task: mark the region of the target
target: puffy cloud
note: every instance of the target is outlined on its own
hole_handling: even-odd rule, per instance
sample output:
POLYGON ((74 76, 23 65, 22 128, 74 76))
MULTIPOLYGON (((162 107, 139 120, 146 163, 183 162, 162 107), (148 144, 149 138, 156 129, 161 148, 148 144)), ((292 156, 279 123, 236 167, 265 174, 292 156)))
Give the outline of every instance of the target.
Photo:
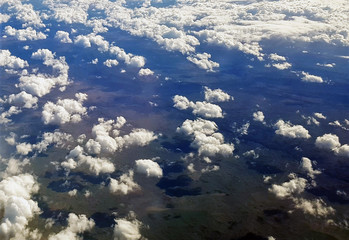
POLYGON ((139 76, 149 76, 154 74, 154 72, 148 68, 141 68, 138 73, 139 76))
POLYGON ((256 121, 260 122, 264 122, 264 119, 265 117, 262 111, 256 111, 258 112, 254 112, 253 115, 253 120, 256 121))
POLYGON ((11 119, 9 119, 10 116, 21 113, 22 111, 21 109, 15 106, 11 106, 8 110, 1 113, 0 116, 0 124, 4 124, 12 122, 11 121, 11 119))
POLYGON ((277 123, 274 124, 274 126, 277 130, 275 132, 276 134, 291 138, 306 138, 306 139, 311 137, 309 134, 308 130, 306 130, 303 126, 299 125, 293 125, 289 122, 286 122, 280 119, 277 123))
POLYGON ((35 144, 25 143, 26 142, 20 143, 16 143, 16 149, 18 153, 22 155, 26 155, 32 151, 36 151, 41 152, 46 151, 49 145, 53 145, 56 147, 64 148, 69 144, 67 143, 73 142, 74 138, 70 134, 64 133, 57 131, 53 132, 46 132, 41 136, 42 140, 39 142, 35 144))
POLYGON ((73 240, 80 240, 81 238, 79 235, 87 231, 90 231, 95 225, 95 221, 94 223, 93 219, 89 219, 84 215, 77 215, 73 213, 70 213, 68 219, 68 227, 56 234, 53 234, 49 235, 48 240, 68 240, 66 239, 73 240))
POLYGON ((284 63, 276 63, 272 64, 272 66, 280 70, 283 70, 288 69, 293 65, 287 62, 282 62, 284 63))
POLYGON ((200 53, 193 55, 187 57, 188 60, 198 66, 199 68, 204 69, 210 72, 211 72, 215 71, 212 69, 220 67, 219 66, 219 63, 209 60, 211 58, 211 54, 206 53, 198 54, 200 53))
POLYGON ((178 109, 183 110, 189 108, 193 109, 192 110, 193 114, 201 116, 207 118, 223 118, 222 109, 218 105, 206 102, 202 102, 198 101, 194 103, 194 102, 188 100, 186 97, 177 95, 173 97, 174 106, 178 109))
POLYGON ((153 161, 154 160, 146 159, 138 159, 140 160, 136 160, 136 171, 140 173, 146 174, 149 177, 158 177, 158 178, 162 177, 163 173, 163 172, 159 164, 158 163, 153 161))
POLYGON ((315 142, 316 147, 320 148, 321 149, 331 150, 333 151, 341 146, 338 136, 337 136, 333 134, 325 134, 322 136, 317 137, 317 138, 315 142))
POLYGON ((112 46, 109 48, 109 52, 113 55, 114 55, 120 60, 124 61, 125 63, 126 64, 131 66, 134 67, 142 68, 145 64, 145 58, 141 56, 137 56, 130 53, 126 53, 123 49, 117 46, 112 46))
POLYGON ((226 102, 230 100, 230 99, 234 100, 235 99, 228 94, 224 92, 220 89, 215 89, 213 90, 207 87, 205 87, 205 100, 208 102, 214 103, 215 102, 226 102))
MULTIPOLYGON (((65 2, 45 1, 46 6, 51 10, 54 19, 68 23, 78 22, 94 28, 105 30, 104 25, 119 28, 133 35, 151 39, 168 51, 177 51, 188 56, 194 55, 197 47, 202 43, 206 44, 223 46, 229 49, 233 48, 255 56, 262 61, 264 56, 261 41, 276 40, 310 42, 314 41, 345 46, 349 44, 347 36, 346 15, 347 6, 345 1, 327 2, 312 1, 295 3, 286 0, 278 1, 259 2, 253 1, 247 3, 239 1, 232 2, 226 1, 180 1, 169 8, 158 8, 151 6, 148 0, 138 7, 132 8, 122 2, 102 1, 96 4, 95 1, 73 1, 65 2), (96 21, 102 19, 93 19, 87 24, 88 9, 93 5, 106 14, 106 22, 96 21)), ((283 60, 280 55, 270 54, 271 59, 283 60)))
POLYGON ((303 71, 302 74, 303 74, 302 81, 307 82, 322 83, 323 81, 323 79, 319 76, 312 75, 303 71))
POLYGON ((10 26, 6 26, 5 29, 5 33, 9 36, 13 36, 20 41, 37 40, 46 39, 46 35, 45 34, 41 32, 37 32, 36 30, 31 27, 29 27, 25 29, 18 29, 13 28, 10 26))
POLYGON ((321 113, 314 113, 314 116, 319 119, 325 119, 328 118, 321 113))
POLYGON ((196 101, 198 102, 195 103, 191 102, 190 106, 193 110, 193 114, 201 116, 207 118, 223 118, 222 109, 217 105, 209 103, 196 101))
POLYGON ((27 61, 23 60, 20 58, 13 56, 9 50, 0 50, 0 66, 8 68, 18 69, 20 68, 24 68, 29 66, 27 61))
POLYGON ((315 142, 315 146, 321 149, 329 150, 334 152, 335 154, 340 156, 349 157, 349 145, 347 144, 341 145, 341 144, 337 135, 333 134, 325 134, 322 136, 317 137, 316 141, 315 142))
POLYGON ((157 137, 152 131, 149 131, 145 129, 133 129, 131 133, 127 135, 124 135, 123 138, 126 147, 133 146, 131 145, 141 146, 145 146, 149 144, 152 141, 158 138, 157 137))
POLYGON ((36 96, 41 97, 47 94, 56 86, 65 87, 70 83, 68 79, 68 73, 69 67, 66 62, 64 56, 57 59, 54 58, 54 54, 48 49, 40 49, 32 54, 32 58, 35 59, 43 60, 44 65, 52 67, 53 71, 57 76, 52 76, 45 74, 40 74, 22 75, 19 80, 21 82, 17 86, 22 90, 26 92, 36 96))
POLYGON ((202 119, 198 119, 193 121, 188 119, 183 122, 182 126, 177 128, 177 132, 184 134, 191 137, 193 141, 192 140, 191 146, 198 149, 198 155, 209 156, 215 156, 216 154, 220 154, 224 156, 228 156, 232 154, 234 150, 234 146, 231 142, 231 144, 224 143, 224 138, 222 134, 217 132, 218 128, 214 122, 202 119))
POLYGON ((29 174, 20 174, 20 175, 4 178, 0 183, 0 207, 2 210, 2 220, 0 226, 0 235, 1 239, 29 239, 24 235, 30 234, 26 228, 30 219, 40 212, 37 202, 36 202, 31 199, 31 195, 32 195, 38 192, 39 188, 38 184, 33 176, 29 174))
POLYGON ((335 211, 331 206, 327 206, 327 204, 321 199, 309 200, 301 198, 297 199, 294 199, 295 203, 295 207, 302 210, 304 213, 312 215, 318 217, 325 217, 329 215, 333 215, 335 212, 335 211))
POLYGON ((25 108, 36 108, 37 106, 38 98, 33 96, 32 95, 27 93, 24 91, 21 92, 17 94, 10 94, 7 100, 8 103, 11 104, 25 108))
POLYGON ((6 14, 0 13, 0 24, 6 23, 10 18, 10 16, 6 14))
POLYGON ((312 164, 311 160, 309 158, 303 157, 302 157, 300 166, 302 170, 308 174, 312 179, 313 177, 314 179, 315 175, 321 174, 321 171, 317 170, 314 170, 312 164))
POLYGON ((93 46, 90 44, 93 44, 97 46, 99 51, 101 52, 105 52, 109 50, 109 42, 105 40, 104 39, 101 35, 97 35, 93 33, 86 35, 79 35, 75 38, 74 43, 74 44, 87 48, 93 46))
POLYGON ((186 97, 178 95, 176 95, 173 97, 174 107, 180 110, 184 110, 189 108, 190 104, 189 100, 186 97))
POLYGON ((132 219, 115 219, 116 225, 115 223, 114 230, 114 240, 137 240, 141 238, 142 237, 140 233, 140 228, 143 224, 137 220, 133 215, 131 218, 132 219))
POLYGON ((40 28, 41 27, 45 27, 40 17, 40 13, 37 11, 35 11, 32 4, 22 4, 21 2, 17 1, 13 1, 10 5, 11 10, 14 11, 14 14, 17 20, 21 21, 23 23, 22 26, 24 27, 28 26, 32 26, 40 28))
POLYGON ((44 122, 44 124, 64 124, 70 122, 76 123, 81 121, 82 116, 87 115, 87 109, 82 104, 85 98, 81 99, 79 94, 75 94, 79 101, 72 99, 62 99, 64 100, 59 99, 56 104, 52 103, 53 102, 48 102, 44 105, 42 113, 42 119, 44 122))
POLYGON ((273 60, 274 61, 286 61, 286 58, 283 56, 281 56, 275 53, 273 53, 269 55, 269 59, 273 60))
POLYGON ((55 37, 55 39, 59 40, 62 43, 72 43, 72 41, 69 36, 69 33, 64 31, 57 31, 55 37))
POLYGON ((269 188, 269 191, 273 193, 279 198, 284 199, 284 198, 293 196, 294 194, 298 194, 303 193, 307 185, 307 180, 303 178, 296 178, 298 177, 295 178, 290 180, 290 181, 282 183, 281 185, 273 184, 271 188, 269 188))
POLYGON ((119 64, 117 60, 113 59, 108 59, 104 62, 103 63, 104 65, 110 68, 113 66, 117 66, 119 64))
POLYGON ((140 186, 136 183, 134 182, 133 178, 134 174, 133 170, 129 170, 129 172, 124 174, 120 176, 119 180, 118 180, 111 178, 110 179, 109 189, 111 193, 117 194, 121 194, 125 195, 129 193, 140 189, 140 186))
POLYGON ((98 175, 101 173, 111 173, 115 171, 115 166, 109 160, 102 158, 93 157, 85 154, 82 147, 80 146, 76 146, 66 157, 66 161, 62 162, 60 165, 66 169, 74 169, 78 168, 81 169, 86 170, 96 175, 98 175))

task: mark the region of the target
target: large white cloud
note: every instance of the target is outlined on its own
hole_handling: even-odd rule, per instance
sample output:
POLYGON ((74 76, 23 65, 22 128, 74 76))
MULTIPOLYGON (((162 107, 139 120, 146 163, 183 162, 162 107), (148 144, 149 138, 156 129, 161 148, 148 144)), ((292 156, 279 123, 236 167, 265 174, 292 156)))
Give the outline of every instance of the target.
POLYGON ((332 206, 327 206, 327 204, 321 199, 308 200, 303 198, 298 198, 294 199, 295 203, 295 207, 302 210, 304 213, 312 215, 318 217, 325 217, 329 215, 333 215, 335 212, 334 208, 330 207, 332 206))
POLYGON ((28 174, 20 174, 20 175, 4 178, 0 183, 0 207, 3 212, 2 215, 2 219, 0 225, 0 235, 1 239, 28 239, 29 232, 26 228, 29 222, 35 215, 39 214, 40 210, 38 206, 38 203, 31 199, 32 195, 38 192, 39 186, 35 179, 32 175, 28 174))
POLYGON ((81 239, 80 234, 84 233, 84 232, 92 230, 92 229, 95 225, 95 223, 93 219, 88 219, 85 214, 79 215, 77 215, 73 213, 70 213, 68 219, 68 226, 64 229, 58 233, 49 235, 48 240, 79 240, 81 239))
POLYGON ((215 102, 226 102, 230 100, 230 99, 233 100, 235 99, 220 89, 215 89, 213 90, 207 87, 205 87, 205 100, 208 102, 214 103, 215 102))
POLYGON ((300 125, 293 125, 289 122, 286 122, 280 119, 279 121, 274 124, 274 126, 276 129, 275 133, 279 135, 280 135, 291 138, 306 138, 306 139, 311 137, 307 129, 300 125))
POLYGON ((122 150, 124 148, 135 146, 144 146, 148 145, 151 141, 155 140, 157 137, 154 132, 143 129, 134 129, 128 134, 120 136, 120 128, 126 123, 126 119, 123 117, 119 117, 115 120, 107 120, 107 121, 102 118, 98 119, 99 124, 93 126, 92 131, 92 135, 95 139, 89 139, 85 146, 88 152, 93 154, 106 153, 111 153, 122 150))
MULTIPOLYGON (((82 106, 84 98, 76 100, 72 99, 62 99, 64 100, 59 99, 56 104, 52 103, 53 102, 48 102, 44 105, 42 113, 42 119, 44 122, 44 124, 63 124, 71 122, 76 123, 81 121, 83 116, 87 115, 87 108, 82 106)), ((76 94, 77 99, 81 95, 76 94)))
POLYGON ((217 132, 218 128, 216 124, 212 121, 201 119, 200 118, 193 121, 188 119, 183 122, 181 126, 177 128, 177 132, 184 134, 191 137, 192 141, 191 146, 198 149, 198 155, 209 156, 214 156, 220 154, 224 156, 228 156, 232 154, 234 150, 234 146, 232 143, 228 144, 229 143, 224 143, 224 138, 221 133, 217 132))
POLYGON ((134 174, 133 170, 129 170, 129 172, 124 174, 120 176, 119 180, 111 178, 110 179, 109 189, 111 193, 116 194, 121 194, 125 195, 131 192, 133 192, 140 189, 140 186, 136 183, 135 183, 133 178, 134 174))
POLYGON ((317 137, 316 141, 315 142, 315 146, 321 149, 329 150, 334 152, 335 154, 340 156, 349 157, 349 145, 347 144, 341 144, 337 135, 333 134, 325 134, 322 136, 317 137))
POLYGON ((142 235, 140 233, 140 228, 142 225, 142 223, 136 219, 133 213, 131 211, 129 219, 123 218, 115 219, 116 225, 115 223, 114 230, 114 240, 136 240, 141 239, 142 235))
POLYGON ((40 74, 39 72, 38 74, 22 75, 19 80, 20 82, 17 86, 22 90, 26 92, 36 96, 41 97, 49 93, 54 87, 58 86, 63 88, 69 84, 68 75, 69 66, 66 62, 64 57, 59 57, 58 59, 54 58, 55 54, 53 54, 50 50, 46 49, 39 49, 31 55, 33 59, 43 60, 44 65, 52 67, 54 75, 40 74))
POLYGON ((201 54, 197 53, 199 54, 187 56, 189 57, 186 58, 191 62, 197 65, 199 68, 204 69, 210 72, 213 72, 215 68, 218 68, 220 64, 211 60, 210 61, 211 55, 212 54, 204 53, 201 54))
POLYGON ((174 107, 175 107, 180 110, 184 110, 190 108, 192 109, 192 113, 199 116, 207 118, 223 118, 223 116, 222 109, 218 105, 210 103, 204 101, 202 102, 198 101, 194 103, 194 102, 188 100, 186 97, 178 95, 173 96, 174 107))
POLYGON ((140 173, 146 174, 149 177, 158 177, 158 178, 162 177, 163 173, 163 172, 159 164, 156 162, 150 159, 138 159, 140 160, 136 160, 136 171, 140 173))
POLYGON ((55 37, 55 39, 59 40, 62 43, 72 43, 72 41, 69 36, 69 33, 64 31, 57 31, 55 37))
POLYGON ((76 146, 66 157, 66 161, 62 162, 61 165, 63 168, 71 170, 76 168, 90 172, 96 175, 98 175, 101 173, 111 173, 115 171, 115 166, 108 159, 95 157, 86 154, 81 146, 76 146))
POLYGON ((306 157, 302 157, 300 166, 302 170, 306 172, 312 179, 313 177, 314 179, 315 175, 321 174, 321 171, 317 170, 314 170, 312 164, 311 160, 310 159, 306 157))
POLYGON ((323 81, 322 77, 314 75, 308 74, 310 73, 302 72, 303 76, 301 79, 303 80, 301 81, 307 82, 322 83, 323 81))
POLYGON ((264 113, 261 111, 256 111, 258 112, 254 112, 253 115, 253 120, 259 122, 264 122, 264 117, 265 119, 264 113))
POLYGON ((317 137, 316 141, 315 142, 316 147, 323 149, 330 150, 335 150, 335 149, 340 147, 341 145, 339 141, 339 137, 333 134, 325 134, 322 136, 317 137))
POLYGON ((269 188, 269 191, 273 193, 279 198, 283 199, 284 198, 293 196, 294 194, 298 194, 303 193, 307 185, 307 180, 303 178, 296 178, 298 177, 295 178, 290 180, 290 181, 282 183, 281 185, 273 184, 271 188, 269 188))
POLYGON ((24 91, 21 92, 17 94, 12 94, 8 96, 7 102, 10 104, 18 106, 25 108, 36 108, 37 106, 38 98, 33 96, 32 95, 27 93, 24 91))
POLYGON ((9 50, 0 50, 0 66, 8 68, 11 68, 16 69, 28 67, 28 62, 20 58, 13 56, 9 50))
POLYGON ((10 26, 6 26, 5 29, 5 33, 10 36, 13 36, 20 41, 37 40, 47 39, 46 38, 47 36, 43 33, 39 31, 37 31, 31 27, 30 27, 23 29, 18 29, 13 28, 10 26))

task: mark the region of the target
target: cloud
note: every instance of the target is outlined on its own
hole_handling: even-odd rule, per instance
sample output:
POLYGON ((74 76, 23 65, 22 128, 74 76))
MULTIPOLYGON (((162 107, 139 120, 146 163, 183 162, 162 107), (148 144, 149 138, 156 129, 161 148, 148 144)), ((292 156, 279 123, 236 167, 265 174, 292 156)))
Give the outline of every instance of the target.
POLYGON ((14 36, 17 40, 22 41, 26 41, 31 40, 29 41, 35 40, 39 40, 46 39, 47 36, 43 33, 41 32, 37 32, 36 30, 31 27, 29 27, 25 29, 18 29, 13 28, 10 26, 6 26, 5 29, 5 33, 9 36, 14 36))
POLYGON ((231 142, 230 144, 224 143, 224 138, 222 134, 218 132, 216 132, 218 129, 217 125, 213 122, 208 120, 200 119, 200 118, 193 121, 188 119, 184 121, 180 127, 178 127, 176 131, 185 135, 190 136, 192 140, 191 147, 198 149, 198 154, 205 156, 214 156, 218 154, 225 156, 233 155, 232 154, 234 150, 234 146, 231 142))
POLYGON ((109 189, 111 193, 117 194, 121 194, 125 195, 131 192, 133 192, 140 189, 140 186, 136 183, 134 182, 133 178, 134 174, 133 170, 129 170, 129 172, 124 174, 120 176, 119 180, 118 180, 111 178, 110 179, 109 189))
MULTIPOLYGON (((141 239, 140 228, 142 225, 142 223, 136 219, 134 218, 136 217, 132 216, 131 219, 120 218, 115 220, 116 223, 114 227, 114 240, 136 240, 141 239)), ((135 215, 132 212, 131 215, 135 215)))
POLYGON ((141 68, 138 73, 139 76, 149 76, 154 74, 154 72, 148 68, 141 68))
POLYGON ((26 228, 29 222, 35 215, 39 214, 40 210, 37 202, 33 201, 31 198, 32 195, 37 193, 39 189, 39 186, 35 179, 32 175, 28 174, 20 174, 20 175, 4 178, 0 183, 0 204, 2 211, 2 219, 0 225, 0 235, 1 239, 26 239, 26 235, 30 233, 26 228))
POLYGON ((88 140, 85 147, 89 153, 99 154, 100 153, 112 153, 116 151, 119 151, 123 148, 134 146, 145 146, 147 145, 158 137, 152 132, 145 129, 134 129, 128 134, 119 137, 120 131, 118 130, 126 124, 126 119, 123 117, 117 117, 116 121, 112 120, 107 121, 102 118, 98 119, 99 124, 93 126, 92 131, 92 135, 94 138, 94 140, 88 140))
MULTIPOLYGON (((83 107, 83 101, 87 98, 79 99, 79 96, 81 96, 81 93, 77 93, 76 96, 79 100, 69 99, 62 99, 64 100, 59 99, 56 104, 52 103, 53 102, 48 102, 44 105, 42 113, 42 119, 45 124, 57 124, 61 125, 69 122, 76 123, 81 121, 83 116, 87 115, 87 111, 86 107, 83 107)), ((88 96, 85 94, 86 97, 88 96)))
POLYGON ((322 83, 323 83, 323 79, 319 76, 312 75, 303 71, 302 74, 303 74, 302 81, 307 82, 322 83))
POLYGON ((9 15, 0 13, 0 24, 6 23, 10 18, 10 16, 9 15))
POLYGON ((155 177, 159 178, 162 177, 163 173, 163 172, 159 164, 150 159, 138 159, 140 160, 136 160, 136 171, 147 175, 147 177, 155 177))
POLYGON ((180 110, 184 110, 190 108, 191 108, 194 115, 198 115, 202 117, 209 118, 223 118, 222 109, 218 105, 206 102, 202 102, 198 101, 194 103, 194 102, 188 100, 186 97, 178 95, 173 96, 174 107, 175 107, 180 110))
POLYGON ((104 62, 103 63, 104 65, 110 68, 114 66, 117 66, 119 64, 117 60, 113 59, 108 59, 104 62))
POLYGON ((74 43, 75 44, 82 47, 87 48, 92 46, 92 44, 96 45, 99 51, 101 52, 105 52, 109 50, 109 42, 105 40, 104 39, 101 35, 97 35, 93 33, 86 35, 79 35, 75 38, 74 43))
POLYGON ((224 92, 220 89, 215 89, 213 90, 207 87, 205 87, 205 99, 206 101, 211 103, 220 102, 226 102, 230 100, 234 100, 235 99, 228 94, 224 92))
POLYGON ((314 113, 314 116, 318 118, 319 119, 325 119, 328 118, 321 113, 314 113))
POLYGON ((27 93, 24 91, 21 92, 17 94, 12 94, 8 96, 7 102, 10 104, 30 109, 31 108, 36 108, 37 106, 38 98, 33 96, 32 95, 27 93))
POLYGON ((112 45, 109 49, 110 54, 115 55, 118 59, 123 61, 128 65, 134 67, 142 68, 145 64, 146 62, 145 58, 141 56, 137 56, 130 53, 126 53, 122 48, 112 45))
POLYGON ((322 136, 317 137, 316 141, 315 142, 316 147, 320 148, 321 149, 329 150, 333 151, 341 146, 338 136, 337 136, 333 134, 325 134, 322 136))
POLYGON ((44 65, 52 67, 53 73, 57 76, 53 76, 46 74, 40 74, 22 75, 19 80, 20 82, 17 86, 22 90, 26 92, 36 96, 41 97, 47 94, 56 86, 64 87, 71 83, 68 79, 68 73, 69 67, 66 62, 64 57, 60 57, 57 59, 54 58, 54 54, 48 49, 39 49, 31 55, 33 59, 43 60, 44 65))
POLYGON ((40 12, 34 10, 33 5, 28 3, 24 4, 23 4, 19 1, 14 1, 11 3, 9 3, 12 12, 13 10, 15 15, 16 19, 23 23, 22 26, 23 27, 29 26, 33 26, 38 28, 45 27, 40 17, 40 12))
POLYGON ((283 70, 288 69, 293 65, 287 62, 282 62, 284 63, 276 63, 272 64, 272 66, 280 70, 283 70))
POLYGON ((218 68, 220 66, 219 63, 218 63, 208 59, 211 58, 211 54, 205 53, 201 53, 203 54, 197 53, 199 54, 192 55, 187 57, 188 60, 198 66, 199 68, 204 69, 210 72, 214 72, 214 68, 218 68))
POLYGON ((55 37, 55 39, 59 40, 62 43, 72 43, 72 41, 69 36, 69 33, 64 31, 57 31, 55 37))
POLYGON ((115 166, 109 160, 102 158, 94 157, 87 155, 86 154, 81 146, 76 146, 66 157, 66 161, 62 162, 61 165, 63 168, 71 170, 76 168, 88 171, 96 175, 98 175, 101 173, 111 173, 115 171, 115 166))
POLYGON ((309 134, 308 130, 306 130, 303 126, 299 125, 293 125, 289 122, 286 122, 280 119, 277 123, 273 124, 276 129, 275 133, 279 135, 280 135, 291 138, 303 138, 307 139, 311 137, 309 134))
POLYGON ((81 239, 80 234, 84 233, 84 232, 92 230, 92 229, 95 225, 95 223, 93 219, 88 219, 85 214, 77 215, 73 213, 70 213, 68 219, 68 226, 63 230, 56 234, 53 234, 49 235, 48 240, 68 240, 66 239, 73 240, 79 240, 81 239))
POLYGON ((254 112, 253 115, 253 120, 255 121, 262 122, 263 124, 265 116, 264 115, 262 111, 256 111, 258 112, 254 112))
POLYGON ((303 193, 307 185, 307 180, 303 178, 299 178, 297 177, 295 178, 290 180, 290 181, 282 183, 281 185, 273 184, 271 188, 269 188, 269 191, 275 194, 278 198, 282 199, 293 196, 294 194, 298 194, 303 193))
POLYGON ((130 134, 122 136, 125 143, 125 147, 128 147, 133 145, 140 146, 145 146, 147 145, 154 140, 158 138, 157 137, 152 131, 149 131, 145 129, 133 129, 130 134))
POLYGON ((314 178, 315 176, 316 175, 321 174, 321 171, 317 170, 314 170, 312 164, 311 160, 309 158, 303 157, 302 157, 300 166, 303 171, 307 173, 309 177, 314 178))
POLYGON ((274 61, 286 61, 286 58, 283 56, 281 56, 275 53, 273 53, 269 55, 269 59, 273 60, 274 61))
POLYGON ((331 206, 327 206, 327 205, 322 199, 306 200, 308 199, 299 198, 298 199, 294 199, 295 203, 295 207, 302 210, 304 213, 312 215, 318 217, 325 217, 329 215, 333 215, 335 212, 335 211, 331 206))
POLYGON ((13 56, 9 50, 0 50, 0 66, 8 68, 16 69, 28 67, 28 62, 20 58, 13 56))

